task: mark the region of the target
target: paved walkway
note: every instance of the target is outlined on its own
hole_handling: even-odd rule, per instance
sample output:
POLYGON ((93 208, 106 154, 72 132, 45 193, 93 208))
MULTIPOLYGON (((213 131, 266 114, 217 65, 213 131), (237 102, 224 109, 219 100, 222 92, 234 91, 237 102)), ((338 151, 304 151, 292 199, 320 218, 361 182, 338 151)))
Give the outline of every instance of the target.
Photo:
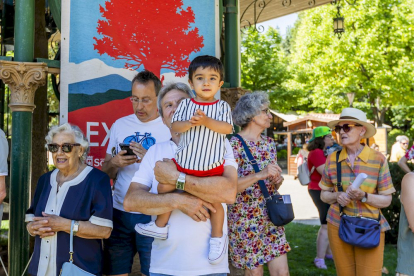
POLYGON ((308 186, 302 186, 298 180, 294 180, 294 177, 286 174, 282 174, 285 180, 279 190, 280 194, 290 194, 295 216, 294 222, 308 224, 316 225, 320 225, 318 212, 308 192, 308 186))

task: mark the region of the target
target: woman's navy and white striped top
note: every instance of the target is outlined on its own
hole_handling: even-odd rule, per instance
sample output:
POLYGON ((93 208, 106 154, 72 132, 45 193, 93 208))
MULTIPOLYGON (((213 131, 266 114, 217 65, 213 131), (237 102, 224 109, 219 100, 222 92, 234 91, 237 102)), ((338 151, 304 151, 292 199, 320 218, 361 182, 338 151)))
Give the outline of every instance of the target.
MULTIPOLYGON (((181 134, 180 142, 175 157, 176 162, 183 168, 192 170, 205 171, 213 169, 223 164, 224 163, 225 145, 225 141, 226 135, 215 132, 204 126, 196 126, 191 128, 187 131, 181 134)), ((183 99, 172 117, 172 123, 176 121, 189 121, 198 109, 202 110, 208 117, 218 121, 223 121, 233 125, 231 114, 231 109, 227 102, 220 100, 210 103, 198 102, 193 99, 183 99)))

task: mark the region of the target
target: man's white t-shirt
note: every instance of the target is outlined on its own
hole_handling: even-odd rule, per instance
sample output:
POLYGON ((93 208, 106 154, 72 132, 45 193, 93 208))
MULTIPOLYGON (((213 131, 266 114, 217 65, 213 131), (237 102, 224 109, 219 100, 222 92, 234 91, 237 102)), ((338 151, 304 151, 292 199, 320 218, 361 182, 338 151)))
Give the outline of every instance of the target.
MULTIPOLYGON (((129 143, 131 139, 141 144, 145 147, 149 147, 153 144, 168 141, 171 137, 170 131, 165 125, 160 117, 148 122, 143 122, 139 121, 135 114, 132 114, 119 119, 111 126, 110 137, 106 154, 112 154, 112 150, 114 147, 116 155, 121 149, 119 146, 120 143, 129 143)), ((123 207, 123 201, 131 182, 131 179, 138 170, 140 166, 140 163, 134 163, 134 164, 118 169, 117 179, 114 185, 113 200, 113 207, 118 210, 125 211, 123 207)))
MULTIPOLYGON (((226 250, 226 255, 221 263, 212 266, 208 261, 209 241, 211 234, 211 221, 201 222, 195 221, 179 210, 174 210, 169 220, 169 226, 168 239, 165 240, 155 239, 152 245, 150 269, 150 273, 157 273, 171 275, 187 276, 202 275, 218 273, 229 273, 228 261, 228 254, 226 250)), ((132 182, 136 182, 150 187, 151 193, 158 194, 157 190, 158 182, 155 178, 153 171, 156 162, 168 158, 173 158, 177 149, 176 145, 172 140, 167 142, 159 143, 149 149, 144 158, 139 169, 133 177, 132 182)), ((224 157, 225 161, 224 166, 233 166, 237 169, 237 164, 234 158, 232 147, 226 138, 226 153, 224 157)), ((227 215, 225 215, 223 229, 223 233, 227 233, 227 215)), ((226 214, 227 210, 226 204, 222 204, 226 214)))
POLYGON ((8 174, 8 166, 7 162, 8 154, 8 143, 4 133, 3 130, 0 129, 0 176, 7 176, 8 174))

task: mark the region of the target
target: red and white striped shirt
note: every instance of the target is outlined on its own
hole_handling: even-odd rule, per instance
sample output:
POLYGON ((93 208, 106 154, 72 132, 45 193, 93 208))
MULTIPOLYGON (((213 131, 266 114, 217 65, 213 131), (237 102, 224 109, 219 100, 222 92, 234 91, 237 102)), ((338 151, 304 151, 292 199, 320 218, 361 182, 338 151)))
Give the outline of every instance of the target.
MULTIPOLYGON (((191 170, 206 171, 216 168, 224 163, 225 145, 225 141, 226 135, 218 133, 202 125, 190 128, 189 130, 181 134, 180 142, 177 151, 174 158, 180 167, 191 170)), ((208 117, 218 121, 223 121, 233 125, 231 114, 231 109, 227 102, 219 100, 210 103, 198 102, 193 99, 183 99, 172 117, 172 123, 176 121, 189 121, 198 109, 202 110, 208 117)))

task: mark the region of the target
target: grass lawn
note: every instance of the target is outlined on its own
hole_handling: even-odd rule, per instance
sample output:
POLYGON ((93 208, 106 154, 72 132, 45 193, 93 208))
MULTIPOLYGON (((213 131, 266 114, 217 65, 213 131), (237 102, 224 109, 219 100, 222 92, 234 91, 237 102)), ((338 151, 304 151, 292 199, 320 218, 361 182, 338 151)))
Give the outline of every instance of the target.
POLYGON ((7 248, 8 241, 7 234, 8 236, 9 225, 9 221, 7 220, 1 222, 0 235, 0 247, 7 248))
MULTIPOLYGON (((316 239, 319 226, 306 225, 297 223, 291 223, 286 226, 286 235, 292 249, 288 254, 288 258, 290 274, 292 276, 303 276, 308 275, 312 276, 321 275, 337 275, 333 261, 326 261, 328 268, 327 270, 322 270, 318 269, 314 266, 313 261, 316 255, 316 239)), ((384 266, 388 269, 389 273, 388 275, 395 275, 395 271, 397 263, 397 251, 396 246, 390 245, 386 245, 384 255, 384 266)), ((266 269, 265 275, 270 275, 266 269)))

